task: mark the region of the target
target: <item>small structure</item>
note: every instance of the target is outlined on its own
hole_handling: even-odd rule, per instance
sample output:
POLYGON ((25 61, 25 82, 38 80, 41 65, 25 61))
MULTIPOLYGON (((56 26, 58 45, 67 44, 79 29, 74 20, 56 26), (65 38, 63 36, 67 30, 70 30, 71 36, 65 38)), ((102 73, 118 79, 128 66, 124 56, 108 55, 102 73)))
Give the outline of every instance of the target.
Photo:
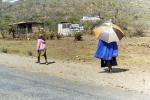
POLYGON ((83 21, 93 21, 93 22, 101 20, 99 16, 83 16, 81 20, 81 21, 85 22, 83 21))
POLYGON ((34 33, 40 31, 41 28, 44 28, 44 24, 40 22, 19 22, 17 23, 16 23, 11 24, 15 27, 17 35, 18 34, 23 34, 34 33))
POLYGON ((67 35, 72 35, 77 32, 80 32, 84 30, 84 28, 82 24, 74 24, 67 22, 60 22, 62 23, 58 24, 58 32, 60 35, 69 36, 67 35))

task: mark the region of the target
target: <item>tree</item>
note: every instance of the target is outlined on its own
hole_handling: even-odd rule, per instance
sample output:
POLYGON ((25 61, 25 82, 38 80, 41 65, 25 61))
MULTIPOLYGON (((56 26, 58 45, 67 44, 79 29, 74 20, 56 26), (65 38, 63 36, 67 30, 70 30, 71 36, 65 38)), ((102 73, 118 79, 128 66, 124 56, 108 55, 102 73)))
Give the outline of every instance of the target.
POLYGON ((15 38, 15 33, 16 31, 14 26, 11 26, 9 29, 9 34, 11 34, 13 39, 15 38))
POLYGON ((11 16, 7 15, 2 15, 0 18, 0 32, 3 38, 5 38, 5 33, 9 31, 10 25, 9 25, 13 20, 13 18, 11 16))

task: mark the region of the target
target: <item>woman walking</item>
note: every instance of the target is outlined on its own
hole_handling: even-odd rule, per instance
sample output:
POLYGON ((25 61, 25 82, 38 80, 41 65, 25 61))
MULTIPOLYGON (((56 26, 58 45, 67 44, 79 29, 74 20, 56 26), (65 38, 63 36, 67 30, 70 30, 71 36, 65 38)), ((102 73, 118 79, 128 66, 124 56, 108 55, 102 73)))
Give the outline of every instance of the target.
POLYGON ((37 40, 37 54, 38 52, 37 62, 35 63, 40 63, 40 57, 41 55, 44 56, 45 60, 45 64, 48 64, 47 60, 46 47, 46 42, 44 36, 41 34, 40 34, 37 40))
POLYGON ((112 66, 116 66, 117 64, 116 58, 118 55, 118 47, 116 42, 113 42, 109 43, 105 42, 100 39, 99 39, 97 48, 96 52, 95 57, 101 59, 101 67, 108 67, 108 72, 112 72, 112 66))

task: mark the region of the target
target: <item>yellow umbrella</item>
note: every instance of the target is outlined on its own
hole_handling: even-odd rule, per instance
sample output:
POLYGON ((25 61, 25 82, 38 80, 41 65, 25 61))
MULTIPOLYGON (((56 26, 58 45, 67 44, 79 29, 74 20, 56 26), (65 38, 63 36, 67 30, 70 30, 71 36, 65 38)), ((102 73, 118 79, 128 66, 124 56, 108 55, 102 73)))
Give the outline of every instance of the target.
POLYGON ((111 23, 105 23, 101 26, 97 27, 93 30, 97 39, 99 39, 99 38, 107 42, 119 41, 120 40, 125 36, 124 33, 119 26, 116 25, 111 23))
POLYGON ((100 33, 104 32, 106 29, 106 27, 102 26, 98 27, 97 27, 93 30, 97 39, 99 38, 100 33))

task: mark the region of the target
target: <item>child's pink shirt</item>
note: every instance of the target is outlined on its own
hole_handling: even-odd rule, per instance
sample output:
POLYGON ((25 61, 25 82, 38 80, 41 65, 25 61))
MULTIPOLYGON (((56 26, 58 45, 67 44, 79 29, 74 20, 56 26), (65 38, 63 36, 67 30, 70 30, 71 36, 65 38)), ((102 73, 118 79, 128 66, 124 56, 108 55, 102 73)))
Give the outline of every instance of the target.
POLYGON ((46 42, 42 39, 38 39, 37 42, 37 50, 44 50, 46 47, 46 42))

